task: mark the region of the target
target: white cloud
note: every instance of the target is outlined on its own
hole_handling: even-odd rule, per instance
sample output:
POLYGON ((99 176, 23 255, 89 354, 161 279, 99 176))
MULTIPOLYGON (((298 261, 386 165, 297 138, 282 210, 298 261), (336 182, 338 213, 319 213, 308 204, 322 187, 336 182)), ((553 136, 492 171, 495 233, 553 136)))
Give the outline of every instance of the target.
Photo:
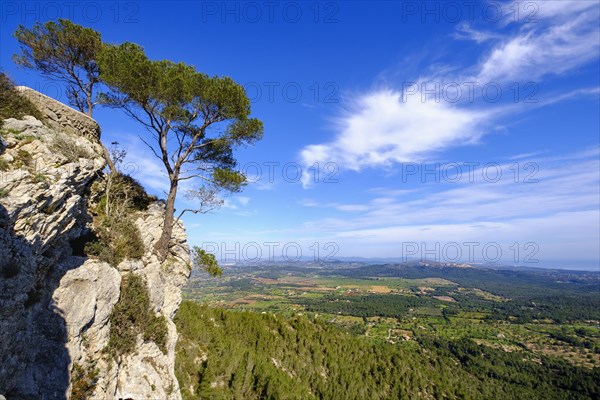
POLYGON ((530 266, 560 266, 553 262, 558 259, 593 260, 600 250, 600 216, 598 187, 600 183, 600 148, 591 148, 577 153, 550 156, 546 153, 530 156, 523 155, 516 161, 507 158, 507 162, 499 165, 503 172, 502 179, 495 183, 484 181, 481 169, 475 170, 473 183, 467 176, 458 183, 422 184, 416 190, 378 187, 361 193, 371 199, 362 203, 320 202, 313 199, 303 199, 300 205, 319 208, 319 214, 330 214, 325 218, 319 218, 286 228, 264 231, 259 230, 211 232, 203 234, 214 242, 240 243, 261 242, 299 243, 307 255, 311 255, 311 247, 317 241, 321 247, 332 241, 339 247, 338 256, 395 257, 403 256, 403 243, 425 243, 428 249, 454 242, 459 243, 466 256, 467 248, 463 242, 479 242, 477 258, 481 258, 482 246, 487 243, 498 243, 504 253, 504 261, 509 262, 513 256, 511 245, 518 243, 521 261, 529 252, 523 247, 530 242, 539 247, 535 257, 541 262, 530 266), (533 177, 538 183, 522 183, 527 173, 533 170, 523 168, 530 162, 539 167, 533 177), (514 162, 519 162, 520 175, 516 183, 514 177, 514 162))
POLYGON ((531 262, 530 266, 552 266, 556 260, 594 260, 598 255, 599 230, 598 224, 590 224, 590 221, 598 220, 598 211, 587 210, 560 213, 541 218, 523 218, 500 222, 482 222, 476 225, 465 223, 414 225, 402 225, 363 229, 340 232, 332 240, 339 244, 340 253, 351 255, 356 254, 367 256, 399 257, 403 256, 424 257, 441 261, 456 261, 448 258, 454 257, 454 253, 443 249, 460 248, 463 261, 470 258, 469 250, 473 250, 473 260, 485 260, 484 246, 498 247, 502 254, 502 261, 525 265, 531 262))
POLYGON ((514 155, 509 157, 510 160, 517 160, 526 158, 530 158, 538 155, 542 153, 543 152, 532 152, 530 153, 525 153, 514 155))
POLYGON ((462 40, 471 40, 480 43, 495 39, 498 39, 502 37, 500 34, 492 32, 486 31, 482 31, 474 29, 469 23, 462 23, 457 26, 456 31, 453 36, 455 39, 462 40))
MULTIPOLYGON (((336 135, 330 142, 308 145, 301 150, 300 159, 305 166, 330 162, 337 163, 341 169, 359 171, 365 168, 387 168, 396 163, 415 162, 434 156, 447 149, 476 143, 484 135, 490 133, 491 121, 500 129, 499 121, 509 110, 513 115, 527 109, 520 104, 492 105, 479 98, 477 104, 464 104, 464 84, 475 81, 481 87, 487 83, 496 82, 507 85, 516 80, 535 80, 550 74, 562 74, 598 58, 599 51, 598 2, 569 2, 552 1, 539 3, 536 23, 517 19, 518 29, 516 33, 480 32, 464 24, 459 26, 458 34, 467 36, 480 43, 491 43, 490 51, 479 63, 463 70, 472 72, 463 76, 459 72, 452 73, 447 70, 417 80, 419 87, 424 83, 431 89, 437 83, 457 83, 463 90, 463 95, 457 103, 450 102, 443 95, 441 101, 435 101, 429 97, 422 99, 421 93, 409 95, 389 86, 356 96, 353 107, 335 120, 336 135)), ((594 88, 553 95, 551 100, 533 105, 539 107, 589 93, 597 93, 598 89, 594 88)), ((302 182, 304 187, 310 187, 310 175, 305 172, 302 182)), ((524 6, 520 2, 514 2, 512 9, 524 6)))
POLYGON ((369 210, 369 206, 360 204, 346 204, 344 205, 339 205, 335 207, 340 211, 353 212, 358 212, 365 211, 369 210))
POLYGON ((256 181, 251 181, 249 182, 252 188, 261 191, 270 191, 275 189, 275 187, 276 181, 270 182, 266 179, 259 179, 256 181))
POLYGON ((322 204, 314 200, 310 199, 302 199, 299 203, 301 206, 315 208, 334 208, 339 211, 348 212, 362 212, 367 211, 371 208, 367 205, 361 204, 348 204, 330 203, 322 204))
MULTIPOLYGON (((359 98, 355 109, 337 120, 339 133, 333 141, 326 144, 310 145, 301 150, 301 158, 304 165, 333 162, 338 164, 340 168, 358 171, 366 167, 387 167, 395 163, 420 160, 442 149, 476 142, 483 133, 483 125, 490 116, 487 112, 463 109, 444 102, 422 101, 420 96, 404 96, 398 91, 387 89, 370 93, 359 98)), ((306 187, 310 181, 310 174, 304 174, 303 181, 306 187)))
POLYGON ((299 201, 299 204, 305 207, 320 207, 320 205, 317 201, 310 199, 303 199, 299 201))
POLYGON ((231 199, 226 198, 226 199, 223 200, 223 203, 222 208, 232 210, 236 210, 239 208, 237 204, 231 199))

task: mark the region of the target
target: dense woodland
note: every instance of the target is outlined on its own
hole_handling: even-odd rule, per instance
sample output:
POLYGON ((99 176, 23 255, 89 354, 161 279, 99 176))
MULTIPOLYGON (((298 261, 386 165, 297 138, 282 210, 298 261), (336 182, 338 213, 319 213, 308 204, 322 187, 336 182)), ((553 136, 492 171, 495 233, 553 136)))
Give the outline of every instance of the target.
POLYGON ((536 269, 517 269, 466 268, 446 267, 430 267, 405 263, 403 264, 380 264, 366 265, 356 268, 346 268, 323 270, 321 275, 339 275, 349 277, 377 279, 376 277, 394 277, 412 279, 442 277, 466 287, 477 287, 495 294, 513 298, 540 295, 538 296, 570 293, 579 295, 592 292, 596 294, 600 288, 599 275, 578 271, 567 271, 536 269))
POLYGON ((587 369, 574 366, 555 358, 535 358, 478 345, 468 338, 452 341, 422 336, 413 341, 395 345, 348 333, 338 327, 310 316, 298 315, 289 318, 268 313, 230 311, 208 307, 191 302, 184 302, 175 318, 180 337, 177 349, 177 373, 184 399, 295 399, 318 398, 343 399, 437 398, 506 399, 526 398, 537 399, 587 399, 600 397, 600 368, 587 369))
POLYGON ((600 311, 597 293, 589 293, 578 296, 565 294, 554 296, 533 296, 501 302, 495 302, 470 294, 458 294, 453 292, 452 295, 459 303, 446 304, 427 296, 383 295, 373 294, 349 297, 342 302, 335 296, 327 297, 323 299, 307 299, 300 301, 309 312, 336 313, 362 317, 377 316, 399 318, 407 315, 408 309, 416 307, 439 307, 443 305, 445 315, 457 314, 460 310, 490 312, 488 320, 510 320, 516 323, 527 323, 536 320, 548 319, 560 323, 576 320, 600 320, 600 311))

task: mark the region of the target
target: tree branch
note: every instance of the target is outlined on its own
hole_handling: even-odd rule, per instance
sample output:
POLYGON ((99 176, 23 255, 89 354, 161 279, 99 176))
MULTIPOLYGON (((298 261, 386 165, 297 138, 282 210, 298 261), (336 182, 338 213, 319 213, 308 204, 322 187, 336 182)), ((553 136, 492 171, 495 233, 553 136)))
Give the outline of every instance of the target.
POLYGON ((146 141, 141 135, 138 135, 138 136, 142 142, 148 146, 152 151, 157 158, 162 161, 162 157, 160 157, 156 151, 153 146, 152 146, 148 143, 146 141))

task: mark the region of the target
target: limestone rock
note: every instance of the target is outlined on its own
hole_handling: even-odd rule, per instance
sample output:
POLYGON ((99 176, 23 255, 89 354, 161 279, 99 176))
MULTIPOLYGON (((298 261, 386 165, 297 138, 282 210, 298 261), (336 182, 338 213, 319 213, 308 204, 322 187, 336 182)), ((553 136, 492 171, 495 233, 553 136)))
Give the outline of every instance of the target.
POLYGON ((152 254, 152 247, 160 235, 164 206, 161 202, 154 203, 145 211, 138 213, 136 222, 142 233, 146 253, 141 260, 125 260, 116 268, 97 260, 83 257, 80 241, 90 232, 92 218, 88 210, 89 188, 101 174, 105 164, 99 142, 100 130, 95 121, 63 104, 27 88, 20 87, 21 92, 36 104, 45 117, 43 122, 31 117, 4 120, 0 140, 0 158, 10 167, 0 170, 0 358, 0 397, 32 399, 69 399, 72 365, 95 365, 100 375, 92 399, 180 399, 179 387, 173 371, 177 333, 172 319, 181 301, 181 289, 189 275, 190 256, 184 227, 180 224, 174 227, 175 256, 162 263, 152 254), (120 285, 124 275, 129 273, 140 274, 147 281, 153 310, 167 318, 168 334, 165 355, 154 342, 143 342, 140 336, 134 353, 117 361, 109 360, 104 351, 110 337, 110 315, 120 296, 120 285))

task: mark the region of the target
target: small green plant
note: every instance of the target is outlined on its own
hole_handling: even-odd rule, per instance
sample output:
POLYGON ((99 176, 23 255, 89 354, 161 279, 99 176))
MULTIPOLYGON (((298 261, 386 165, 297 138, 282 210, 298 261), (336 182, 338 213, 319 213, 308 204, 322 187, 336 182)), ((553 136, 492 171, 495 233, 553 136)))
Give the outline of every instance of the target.
POLYGON ((7 190, 3 188, 0 188, 0 198, 2 198, 7 197, 10 192, 7 190))
POLYGON ((87 348, 89 344, 89 340, 86 334, 87 333, 82 333, 81 336, 81 342, 83 346, 87 348))
POLYGON ((18 149, 16 154, 14 158, 14 166, 17 168, 27 167, 30 166, 33 159, 31 154, 27 151, 22 149, 18 149))
POLYGON ((104 351, 114 358, 134 352, 138 335, 142 335, 143 340, 155 342, 162 351, 166 354, 166 343, 168 332, 165 316, 156 316, 150 305, 150 295, 145 281, 141 276, 130 274, 123 278, 119 300, 113 309, 110 319, 110 328, 109 341, 104 351))
POLYGON ((75 139, 65 134, 58 134, 53 137, 52 142, 49 147, 53 151, 57 153, 61 154, 71 162, 77 162, 81 158, 92 158, 93 156, 89 150, 77 143, 75 139))
POLYGON ((21 119, 24 115, 29 115, 33 116, 39 120, 43 119, 41 112, 25 97, 21 95, 7 75, 3 73, 0 73, 0 120, 11 118, 21 119))
POLYGON ((133 221, 126 220, 124 221, 113 222, 110 227, 112 230, 112 242, 114 246, 116 257, 119 259, 141 259, 145 250, 143 241, 139 230, 133 221))
POLYGON ((15 138, 19 139, 19 136, 23 135, 21 133, 21 132, 15 129, 11 128, 4 128, 0 130, 0 133, 6 135, 14 135, 15 137, 15 138))
POLYGON ((48 177, 46 174, 42 173, 36 173, 30 176, 30 178, 31 182, 36 183, 48 182, 48 177))
POLYGON ((99 370, 93 365, 86 367, 84 367, 74 362, 71 372, 71 381, 72 385, 70 399, 73 400, 84 400, 88 399, 92 396, 98 380, 99 370))
POLYGON ((89 256, 95 257, 116 267, 120 263, 126 259, 141 259, 145 251, 145 247, 139 230, 133 221, 129 217, 122 220, 103 219, 102 224, 96 228, 96 232, 98 240, 87 243, 85 249, 85 253, 89 256))
POLYGON ((4 159, 0 158, 0 171, 5 171, 9 170, 10 166, 8 162, 4 159))
POLYGON ((95 240, 89 242, 85 244, 85 249, 84 251, 86 255, 92 257, 97 258, 112 265, 113 257, 114 257, 110 247, 105 244, 99 240, 95 240))
POLYGON ((148 195, 141 184, 129 175, 122 174, 118 172, 114 172, 105 176, 103 180, 94 184, 93 190, 102 194, 95 209, 96 213, 100 216, 117 217, 117 218, 125 216, 137 211, 145 211, 151 202, 156 201, 156 197, 148 195))
POLYGON ((19 139, 19 145, 22 146, 30 143, 37 139, 35 136, 24 134, 18 133, 20 134, 15 134, 15 137, 18 141, 19 139))
POLYGON ((88 256, 92 256, 116 266, 125 259, 139 259, 144 255, 145 249, 141 234, 134 220, 136 211, 145 210, 155 198, 148 196, 142 186, 131 177, 118 173, 114 171, 92 185, 92 198, 98 198, 93 210, 96 215, 94 219, 95 233, 99 240, 91 242, 86 245, 85 252, 88 256))
POLYGON ((144 328, 143 337, 145 341, 151 341, 157 344, 165 354, 166 352, 166 343, 168 336, 168 328, 166 318, 162 315, 158 316, 150 316, 148 323, 144 328))

